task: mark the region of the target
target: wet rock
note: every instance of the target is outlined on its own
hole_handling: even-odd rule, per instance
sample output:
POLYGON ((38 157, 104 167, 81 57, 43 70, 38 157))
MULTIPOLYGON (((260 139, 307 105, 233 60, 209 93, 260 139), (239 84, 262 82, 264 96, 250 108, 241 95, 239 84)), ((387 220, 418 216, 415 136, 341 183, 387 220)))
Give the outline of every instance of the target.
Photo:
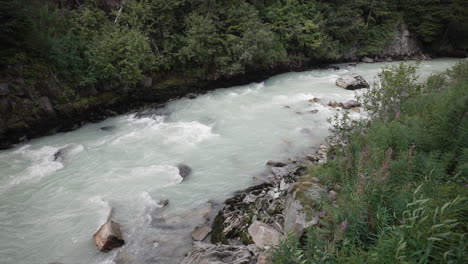
POLYGON ((163 208, 167 206, 168 206, 169 202, 169 200, 167 199, 162 199, 164 200, 159 200, 157 203, 157 205, 163 208))
POLYGON ((348 90, 353 90, 363 88, 367 88, 370 86, 369 85, 365 79, 361 76, 356 74, 352 74, 350 75, 346 75, 341 77, 336 80, 336 85, 340 87, 344 88, 348 90))
POLYGON ((58 151, 54 153, 53 157, 54 161, 62 162, 63 163, 65 161, 66 155, 70 152, 73 147, 72 145, 68 145, 68 146, 62 148, 58 150, 58 151))
POLYGON ((335 108, 338 107, 338 103, 335 101, 330 101, 328 104, 328 106, 335 108))
POLYGON ((273 228, 263 223, 258 221, 254 221, 248 228, 248 232, 251 236, 256 246, 263 249, 267 246, 274 246, 278 245, 280 241, 281 233, 276 230, 273 228))
POLYGON ((361 61, 365 63, 373 63, 374 61, 374 59, 367 57, 363 57, 361 61))
POLYGON ((310 98, 309 102, 318 103, 319 101, 319 99, 315 97, 311 99, 310 98))
POLYGON ((340 70, 340 67, 333 65, 327 67, 330 69, 337 70, 340 70))
POLYGON ((357 107, 360 107, 361 105, 362 104, 355 100, 351 100, 345 103, 340 103, 339 106, 345 109, 349 109, 357 107))
POLYGON ((306 181, 300 181, 294 184, 288 195, 283 213, 284 219, 284 228, 285 232, 292 231, 299 237, 301 236, 305 228, 317 224, 318 220, 318 213, 321 204, 327 197, 327 191, 318 182, 305 180, 306 181))
POLYGON ((291 107, 287 105, 284 105, 286 106, 282 106, 287 109, 291 109, 291 107))
POLYGON ((178 164, 177 167, 179 170, 179 174, 185 181, 185 178, 189 176, 192 172, 191 166, 190 168, 188 165, 184 164, 178 164))
POLYGON ((313 109, 315 110, 312 110, 309 112, 314 114, 319 112, 319 110, 317 109, 313 109))
POLYGON ((117 128, 114 126, 103 126, 105 127, 101 127, 100 130, 109 132, 114 130, 117 128))
POLYGON ((115 248, 122 247, 125 243, 124 239, 123 239, 119 224, 109 219, 106 223, 102 225, 99 229, 93 236, 93 238, 98 249, 103 252, 107 252, 115 248))
POLYGON ((283 162, 278 161, 274 161, 270 160, 266 163, 266 165, 274 167, 282 167, 287 166, 287 164, 283 162))
POLYGON ((201 241, 205 239, 212 230, 212 228, 208 226, 201 226, 203 227, 199 227, 194 230, 191 235, 193 240, 196 241, 201 241))
POLYGON ((195 242, 193 246, 181 263, 182 264, 209 264, 213 263, 220 264, 224 263, 237 264, 251 264, 255 263, 256 258, 248 249, 247 247, 242 245, 238 246, 222 245, 219 244, 217 245, 200 242, 195 242))
POLYGON ((197 97, 197 95, 193 93, 190 93, 185 96, 189 99, 196 99, 197 97))
POLYGON ((6 83, 0 83, 0 96, 7 96, 9 93, 9 85, 6 83))

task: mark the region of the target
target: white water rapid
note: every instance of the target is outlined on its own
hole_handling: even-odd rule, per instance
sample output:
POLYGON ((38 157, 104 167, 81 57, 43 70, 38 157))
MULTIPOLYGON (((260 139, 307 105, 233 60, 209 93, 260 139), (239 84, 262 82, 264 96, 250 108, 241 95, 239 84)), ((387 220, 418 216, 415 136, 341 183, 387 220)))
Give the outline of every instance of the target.
MULTIPOLYGON (((281 160, 311 152, 311 147, 324 142, 329 126, 325 120, 337 111, 325 105, 330 101, 345 102, 354 98, 354 93, 335 86, 335 80, 340 76, 354 72, 363 75, 370 83, 382 67, 391 63, 358 64, 354 67, 343 63, 340 70, 324 69, 282 74, 259 83, 211 91, 192 100, 186 99, 175 100, 156 111, 157 115, 138 117, 134 114, 120 115, 95 124, 88 124, 75 131, 36 139, 11 149, 0 152, 0 264, 45 264, 52 263, 75 264, 120 263, 178 263, 191 245, 190 233, 196 225, 200 224, 210 205, 209 201, 221 202, 236 191, 254 184, 254 177, 261 178, 267 160, 281 160), (126 243, 124 247, 108 253, 98 253, 91 236, 107 218, 110 208, 114 208, 114 220, 120 223, 126 243), (176 166, 181 162, 192 167, 193 173, 183 181, 176 166), (162 211, 157 202, 161 199, 169 199, 169 206, 162 211), (54 161, 54 154, 61 148, 64 155, 54 161), (100 130, 104 126, 114 126, 116 129, 100 130), (320 99, 318 103, 308 102, 313 97, 320 99)), ((457 59, 437 59, 421 62, 420 69, 423 78, 432 73, 442 72, 456 63, 457 59)))

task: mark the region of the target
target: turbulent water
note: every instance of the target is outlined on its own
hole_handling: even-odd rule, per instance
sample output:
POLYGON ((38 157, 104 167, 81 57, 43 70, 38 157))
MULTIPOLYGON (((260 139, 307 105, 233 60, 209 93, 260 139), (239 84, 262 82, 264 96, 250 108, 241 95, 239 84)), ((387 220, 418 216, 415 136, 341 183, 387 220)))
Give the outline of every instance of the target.
MULTIPOLYGON (((394 63, 339 65, 341 70, 316 70, 278 75, 260 83, 215 90, 193 100, 183 99, 171 102, 151 115, 126 114, 95 124, 89 124, 75 131, 37 139, 10 150, 0 152, 0 263, 16 264, 65 263, 178 263, 191 244, 190 231, 203 220, 213 203, 207 201, 222 201, 235 191, 253 184, 265 171, 265 162, 270 159, 281 160, 310 152, 310 147, 322 143, 329 130, 326 120, 337 111, 325 105, 331 100, 344 102, 353 98, 355 93, 335 86, 335 81, 339 76, 353 72, 360 73, 370 82, 383 66, 394 63), (90 236, 105 222, 112 207, 114 212, 113 218, 120 223, 127 243, 124 247, 107 254, 98 252, 90 236), (176 165, 180 163, 188 164, 194 172, 183 182, 176 165), (162 210, 156 201, 169 198, 170 206, 162 210), (54 153, 63 148, 62 155, 55 160, 54 153), (320 99, 318 103, 308 102, 313 97, 320 99), (115 129, 101 130, 107 126, 114 126, 115 129)), ((420 64, 422 79, 432 73, 442 72, 458 60, 452 59, 437 59, 420 64)))

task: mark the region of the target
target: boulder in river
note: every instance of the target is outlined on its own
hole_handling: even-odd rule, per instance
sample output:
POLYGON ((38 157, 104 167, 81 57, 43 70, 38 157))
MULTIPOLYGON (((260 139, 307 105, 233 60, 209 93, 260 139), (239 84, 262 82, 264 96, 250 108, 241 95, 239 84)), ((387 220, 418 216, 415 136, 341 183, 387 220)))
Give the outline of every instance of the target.
POLYGON ((114 126, 103 126, 105 127, 101 127, 100 130, 105 131, 109 131, 107 132, 115 130, 116 127, 114 126))
POLYGON ((335 108, 338 107, 338 103, 335 101, 330 101, 328 104, 328 106, 335 108))
POLYGON ((356 107, 360 107, 361 105, 361 103, 355 100, 351 100, 345 103, 341 103, 337 106, 339 106, 345 109, 350 109, 356 107))
POLYGON ((94 241, 98 249, 103 252, 107 252, 115 248, 122 247, 125 243, 120 229, 120 225, 118 223, 108 219, 107 222, 102 225, 99 229, 93 236, 94 241))
POLYGON ((65 160, 66 155, 68 154, 73 147, 72 145, 69 145, 60 149, 56 152, 54 154, 54 161, 62 162, 62 164, 65 160))
POLYGON ((178 163, 177 167, 179 170, 179 175, 184 179, 189 176, 192 172, 192 171, 191 167, 185 164, 181 164, 183 163, 179 164, 178 163))
POLYGON ((349 75, 346 75, 341 77, 336 80, 336 85, 340 87, 344 88, 348 90, 353 90, 363 88, 367 88, 370 86, 369 85, 365 79, 361 76, 357 74, 353 74, 349 75))
POLYGON ((287 165, 286 163, 278 161, 274 161, 270 160, 266 163, 266 165, 274 167, 283 167, 287 165))

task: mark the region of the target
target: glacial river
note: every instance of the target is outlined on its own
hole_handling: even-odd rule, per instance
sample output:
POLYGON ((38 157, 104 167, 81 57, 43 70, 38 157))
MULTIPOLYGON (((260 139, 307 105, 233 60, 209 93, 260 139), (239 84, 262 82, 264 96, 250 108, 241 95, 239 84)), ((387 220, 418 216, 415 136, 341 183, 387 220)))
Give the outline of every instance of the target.
MULTIPOLYGON (((339 70, 326 69, 282 74, 258 83, 215 90, 194 99, 181 99, 170 102, 150 115, 141 116, 131 113, 107 119, 99 123, 88 124, 75 131, 39 138, 0 153, 0 264, 40 264, 57 263, 70 264, 125 263, 139 264, 150 263, 178 263, 191 245, 190 234, 194 227, 202 223, 213 201, 221 202, 235 191, 249 186, 260 180, 265 173, 267 160, 282 160, 312 152, 311 147, 325 142, 329 127, 326 120, 338 111, 325 105, 330 101, 345 102, 355 97, 355 92, 336 87, 335 80, 340 76, 355 72, 365 77, 370 83, 383 66, 398 62, 386 63, 360 64, 353 66, 342 64, 339 70), (91 236, 106 220, 111 208, 113 208, 113 219, 120 223, 126 244, 123 248, 107 253, 98 253, 91 236), (193 173, 183 181, 176 166, 181 162, 192 167, 193 173), (157 202, 162 199, 169 199, 169 207, 162 209, 157 202), (63 155, 55 161, 54 154, 64 147, 63 155), (315 97, 320 100, 316 103, 308 101, 315 97), (115 128, 104 130, 99 128, 110 126, 115 128)), ((442 72, 459 61, 455 59, 438 59, 422 62, 420 66, 421 77, 426 78, 429 74, 442 72)))

